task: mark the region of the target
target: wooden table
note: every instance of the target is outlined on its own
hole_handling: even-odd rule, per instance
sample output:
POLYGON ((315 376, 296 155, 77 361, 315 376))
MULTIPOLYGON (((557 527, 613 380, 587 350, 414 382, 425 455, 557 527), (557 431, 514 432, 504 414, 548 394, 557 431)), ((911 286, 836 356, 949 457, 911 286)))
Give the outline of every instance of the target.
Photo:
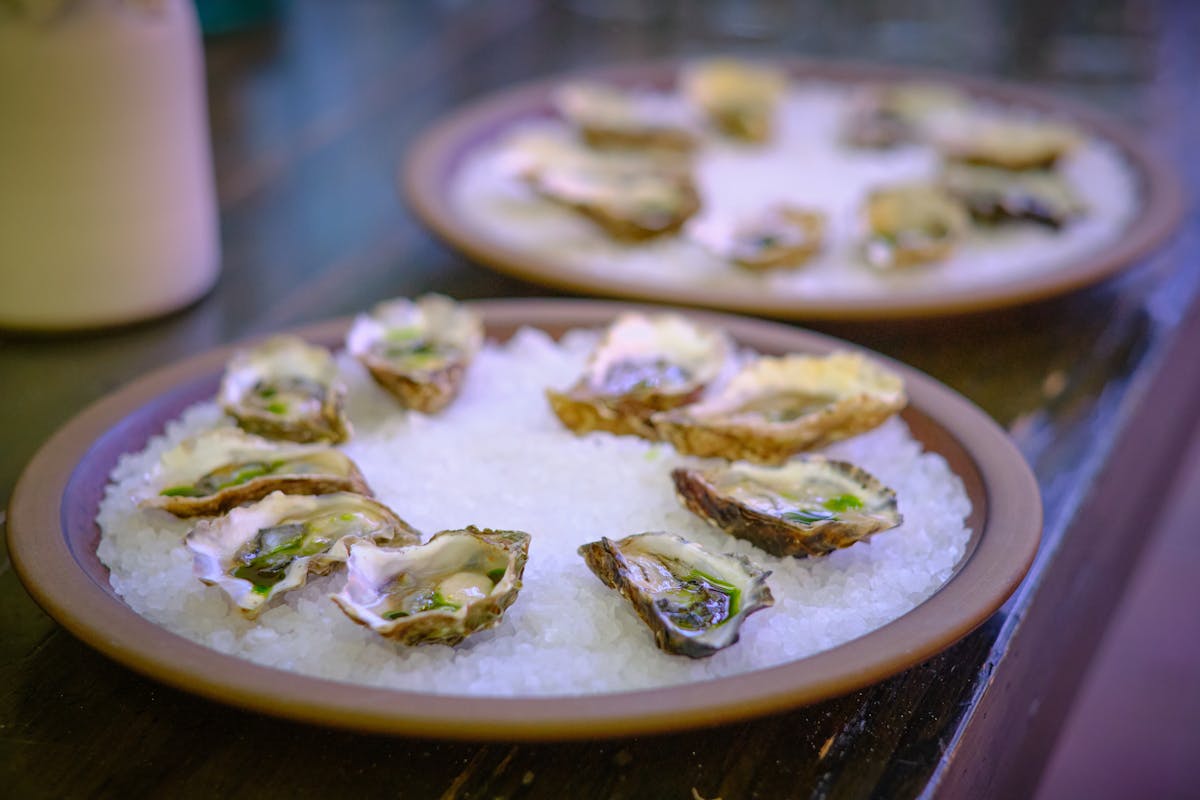
MULTIPOLYGON (((1200 407, 1200 375, 1190 349, 1199 344, 1200 225, 1193 217, 1174 243, 1124 278, 1071 297, 1005 313, 924 323, 822 327, 915 365, 963 392, 1010 429, 1040 478, 1047 513, 1044 544, 1031 576, 1007 606, 974 634, 922 666, 851 696, 755 722, 680 735, 572 744, 464 744, 365 736, 315 728, 238 711, 165 688, 103 658, 65 633, 33 604, 13 574, 0 536, 0 785, 7 796, 273 796, 706 798, 1024 796, 1035 783, 1084 668, 1120 595, 1200 407)), ((1098 104, 1133 123, 1178 164, 1191 190, 1200 187, 1200 165, 1191 149, 1200 138, 1198 14, 1186 4, 1100 3, 1088 7, 1041 2, 910 5, 901 15, 892 2, 706 4, 679 0, 635 21, 589 17, 592 12, 639 15, 637 3, 440 2, 415 3, 295 1, 276 26, 208 42, 209 89, 224 247, 224 275, 213 295, 174 317, 104 334, 63 337, 0 336, 0 503, 40 442, 86 404, 153 367, 249 334, 361 310, 380 298, 436 290, 464 298, 547 293, 478 268, 433 242, 401 207, 393 178, 398 158, 422 127, 461 102, 515 81, 594 63, 718 49, 880 59, 1024 79, 1098 104)))

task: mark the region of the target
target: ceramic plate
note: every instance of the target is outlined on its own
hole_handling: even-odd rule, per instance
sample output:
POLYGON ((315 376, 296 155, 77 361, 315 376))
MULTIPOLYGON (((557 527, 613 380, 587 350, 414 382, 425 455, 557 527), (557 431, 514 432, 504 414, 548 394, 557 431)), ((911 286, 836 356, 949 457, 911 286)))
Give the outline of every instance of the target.
MULTIPOLYGON (((904 379, 912 402, 902 417, 926 449, 942 454, 963 482, 973 505, 970 544, 953 577, 928 600, 891 623, 833 649, 786 664, 724 678, 648 690, 584 696, 517 698, 447 696, 367 687, 315 678, 262 666, 212 650, 170 632, 133 612, 111 588, 107 569, 95 555, 100 533, 94 520, 110 473, 121 454, 138 451, 186 406, 213 397, 232 348, 222 348, 154 372, 91 406, 49 440, 30 463, 14 491, 9 518, 9 547, 19 575, 37 602, 66 628, 99 651, 157 680, 222 702, 270 714, 331 726, 418 736, 487 739, 555 739, 629 735, 686 729, 753 717, 831 698, 880 680, 923 661, 962 638, 997 610, 1020 582, 1035 555, 1041 532, 1041 503, 1034 477, 1005 433, 983 411, 928 376, 890 361, 904 379)), ((571 327, 603 325, 630 305, 587 301, 514 300, 475 303, 492 338, 505 339, 523 324, 557 335, 571 327)), ((696 319, 725 329, 743 344, 767 354, 794 352, 822 354, 839 349, 860 349, 839 340, 775 323, 693 311, 696 319)), ((302 337, 338 347, 350 320, 336 320, 295 331, 302 337)))
MULTIPOLYGON (((918 80, 939 82, 957 87, 976 100, 1069 120, 1112 152, 1131 176, 1136 194, 1127 220, 1103 243, 1074 248, 1048 268, 968 282, 958 263, 952 266, 964 280, 945 284, 933 279, 907 284, 898 276, 883 290, 855 294, 844 288, 832 293, 754 277, 691 282, 623 269, 606 271, 569 263, 549 252, 533 250, 497 234, 457 206, 455 183, 474 156, 487 151, 498 138, 518 126, 552 117, 550 93, 567 78, 560 76, 508 89, 475 101, 431 127, 409 152, 402 169, 403 190, 411 208, 438 236, 483 265, 538 284, 590 294, 676 303, 793 319, 867 320, 927 317, 993 309, 1047 298, 1095 283, 1139 261, 1161 243, 1178 221, 1183 209, 1181 189, 1172 171, 1147 150, 1128 128, 1089 107, 1027 87, 975 78, 889 66, 778 60, 797 82, 809 81, 844 87, 918 80)), ((573 75, 628 86, 670 88, 680 63, 669 61, 622 66, 573 75)), ((504 224, 520 225, 520 217, 504 224)))

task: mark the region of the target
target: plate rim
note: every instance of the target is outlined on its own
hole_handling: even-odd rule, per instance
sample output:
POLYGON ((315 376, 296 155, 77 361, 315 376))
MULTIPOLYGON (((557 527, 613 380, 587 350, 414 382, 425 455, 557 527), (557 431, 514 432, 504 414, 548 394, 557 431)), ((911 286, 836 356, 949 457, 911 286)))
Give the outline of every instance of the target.
MULTIPOLYGON (((577 696, 517 697, 451 696, 348 684, 267 667, 195 643, 139 615, 83 569, 72 553, 62 524, 68 483, 92 451, 93 444, 167 392, 217 371, 240 342, 216 348, 147 374, 89 406, 56 432, 39 450, 18 480, 9 508, 9 550, 16 572, 37 603, 54 619, 94 649, 152 679, 226 704, 327 727, 443 739, 548 741, 668 733, 748 719, 843 695, 910 668, 950 646, 988 619, 1014 591, 1034 561, 1042 531, 1041 493, 1027 464, 1007 435, 985 412, 933 378, 872 351, 832 337, 768 321, 686 310, 691 317, 726 327, 734 336, 781 341, 802 352, 854 349, 902 373, 916 408, 949 434, 975 463, 987 499, 976 547, 944 586, 913 610, 863 636, 805 658, 739 675, 653 689, 577 696), (302 694, 305 688, 319 692, 316 698, 302 694)), ((608 301, 519 299, 471 302, 493 326, 583 326, 601 323, 624 310, 663 310, 608 301)), ((332 338, 349 327, 349 316, 289 330, 310 338, 332 338)))
POLYGON ((555 260, 491 238, 487 233, 459 220, 444 176, 457 165, 459 151, 471 149, 467 142, 502 118, 535 103, 564 80, 582 78, 631 82, 660 80, 694 58, 678 57, 601 65, 522 82, 478 97, 428 124, 401 160, 396 175, 401 196, 418 219, 445 243, 484 267, 538 285, 560 290, 645 302, 662 302, 796 320, 863 321, 883 319, 921 319, 977 313, 1027 304, 1066 294, 1103 281, 1139 263, 1165 243, 1181 221, 1186 205, 1182 182, 1166 160, 1146 144, 1130 126, 1091 105, 1032 86, 1004 80, 932 68, 861 61, 826 60, 784 55, 752 59, 780 66, 799 78, 851 83, 943 82, 975 95, 1065 116, 1115 145, 1136 173, 1143 199, 1140 213, 1128 224, 1115 244, 1057 268, 999 284, 895 296, 815 298, 784 296, 738 287, 663 286, 561 268, 555 260))

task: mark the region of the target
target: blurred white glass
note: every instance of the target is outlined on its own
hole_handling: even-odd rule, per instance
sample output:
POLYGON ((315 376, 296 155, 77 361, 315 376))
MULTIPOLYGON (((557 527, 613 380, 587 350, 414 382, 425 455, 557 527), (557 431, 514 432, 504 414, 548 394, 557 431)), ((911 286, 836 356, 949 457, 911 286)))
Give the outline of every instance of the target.
POLYGON ((219 270, 219 240, 206 107, 202 48, 191 0, 10 0, 0 6, 0 327, 39 330, 91 328, 136 321, 173 311, 199 298, 213 286, 219 270))

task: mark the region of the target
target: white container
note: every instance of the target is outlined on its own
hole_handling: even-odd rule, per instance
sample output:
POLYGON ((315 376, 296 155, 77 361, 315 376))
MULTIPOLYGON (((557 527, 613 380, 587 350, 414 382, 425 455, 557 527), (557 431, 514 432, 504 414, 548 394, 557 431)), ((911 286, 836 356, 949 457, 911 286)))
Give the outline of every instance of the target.
POLYGON ((136 321, 173 311, 201 297, 216 282, 219 266, 219 246, 200 39, 191 0, 131 3, 126 0, 73 0, 44 19, 0 15, 0 328, 59 330, 98 327, 136 321))

